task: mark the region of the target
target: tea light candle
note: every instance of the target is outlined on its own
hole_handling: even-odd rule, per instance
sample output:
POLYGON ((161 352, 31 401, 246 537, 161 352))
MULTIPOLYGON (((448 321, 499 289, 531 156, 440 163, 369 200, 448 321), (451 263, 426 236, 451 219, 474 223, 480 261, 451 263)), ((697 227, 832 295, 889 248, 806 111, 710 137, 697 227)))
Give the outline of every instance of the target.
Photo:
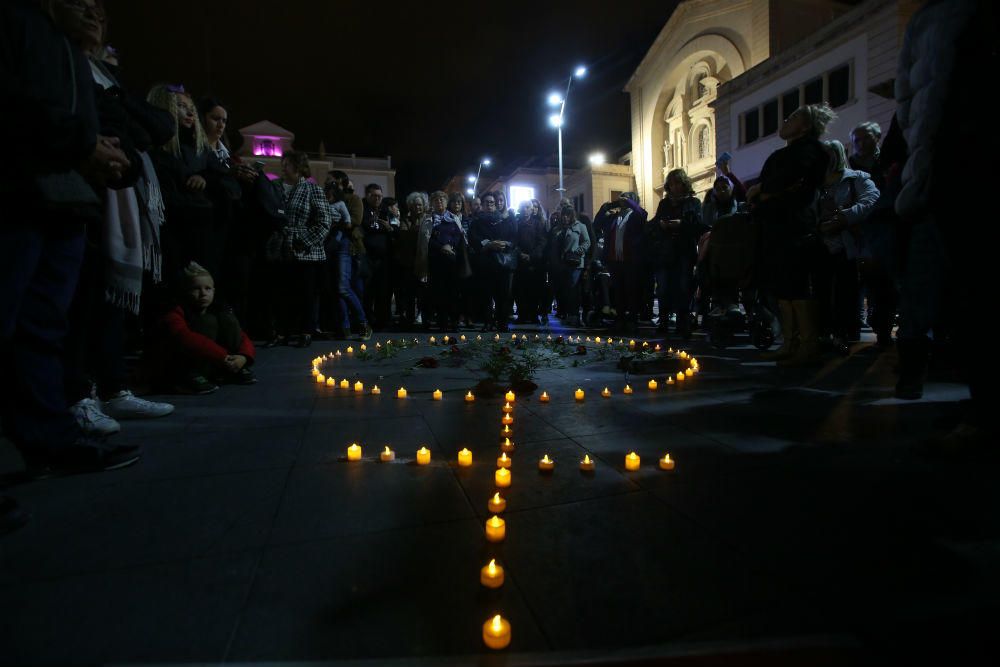
POLYGON ((612 394, 611 393, 610 389, 606 386, 602 391, 601 393, 602 397, 606 398, 610 398, 612 394))
POLYGON ((660 352, 662 348, 661 348, 660 344, 656 344, 653 351, 660 352))
POLYGON ((324 375, 320 373, 315 376, 316 378, 316 382, 320 384, 325 383, 326 379, 324 375))
POLYGON ((681 382, 685 380, 685 376, 684 373, 679 371, 676 376, 677 382, 681 382))
POLYGON ((349 380, 345 378, 339 384, 340 388, 343 389, 349 389, 350 385, 349 380))
POLYGON ((481 341, 482 339, 481 335, 477 335, 476 338, 477 341, 481 341))
POLYGON ((349 346, 346 350, 347 354, 353 354, 354 350, 352 346, 349 346))
POLYGON ((512 434, 513 433, 509 425, 505 425, 501 432, 501 436, 507 438, 509 438, 512 434))
POLYGON ((643 341, 642 344, 642 348, 644 349, 648 349, 649 347, 649 343, 645 341, 643 341))
POLYGON ((480 581, 483 586, 494 589, 502 586, 504 582, 504 571, 502 567, 496 564, 495 559, 492 559, 488 565, 484 566, 481 570, 481 574, 480 581))
POLYGON ((512 424, 514 420, 513 419, 512 415, 508 414, 504 414, 502 418, 502 424, 507 425, 508 425, 512 424))
POLYGON ((510 487, 512 475, 508 469, 504 468, 499 468, 495 474, 495 483, 498 488, 506 488, 510 487))
POLYGON ((499 334, 496 334, 494 338, 495 341, 499 341, 500 339, 500 338, 499 334))
POLYGON ((380 453, 380 460, 383 462, 389 462, 394 461, 395 457, 395 452, 388 446, 386 446, 384 451, 380 453))
POLYGON ((634 471, 640 468, 641 457, 638 456, 634 451, 625 456, 625 466, 626 470, 630 471, 634 471))
POLYGON ((514 393, 512 390, 508 390, 508 391, 505 395, 505 399, 508 403, 512 403, 515 402, 515 398, 516 398, 514 393))
POLYGON ((463 333, 460 337, 461 342, 466 342, 467 339, 465 335, 463 333))
POLYGON ((586 472, 593 472, 595 469, 595 465, 593 460, 589 458, 589 455, 585 455, 585 458, 581 461, 580 466, 580 470, 586 472))
POLYGON ((461 467, 470 467, 472 464, 472 453, 468 448, 464 448, 458 452, 458 465, 461 467))
POLYGON ((465 396, 465 402, 469 402, 470 403, 475 401, 475 397, 470 390, 465 396))
POLYGON ((401 387, 397 391, 397 398, 401 399, 405 399, 407 397, 407 393, 406 389, 401 387))
POLYGON ((492 518, 486 521, 485 526, 486 537, 487 541, 496 543, 504 541, 505 535, 505 521, 494 514, 492 518))
POLYGON ((439 401, 443 399, 443 394, 439 389, 435 389, 435 390, 432 394, 433 400, 439 401))
POLYGON ((498 614, 483 624, 483 640, 486 646, 490 648, 499 650, 505 648, 510 644, 511 638, 511 628, 509 622, 504 619, 498 614))
POLYGON ((509 438, 505 438, 501 444, 501 448, 502 452, 506 453, 510 453, 514 451, 515 447, 511 440, 509 438))
POLYGON ((380 395, 381 393, 381 389, 376 385, 375 384, 370 392, 374 395, 380 395))
POLYGON ((335 352, 335 356, 338 357, 342 357, 342 354, 340 350, 338 350, 335 352))
POLYGON ((511 464, 511 460, 504 451, 497 460, 497 464, 498 468, 510 468, 511 464))
POLYGON ((496 492, 494 496, 489 499, 488 506, 489 511, 495 514, 501 513, 506 509, 507 501, 501 496, 499 492, 496 492))
POLYGON ((577 388, 577 389, 574 393, 575 400, 579 402, 584 400, 585 394, 584 390, 581 389, 583 388, 577 388))
POLYGON ((649 390, 653 391, 657 390, 658 386, 658 382, 654 379, 650 379, 648 383, 648 386, 649 390))
POLYGON ((362 448, 355 443, 347 448, 347 461, 360 461, 362 453, 362 448))
POLYGON ((434 336, 430 336, 429 341, 431 344, 435 344, 436 343, 436 339, 434 336))
POLYGON ((517 339, 516 334, 512 334, 511 336, 511 340, 514 341, 518 340, 517 339))
POLYGON ((326 383, 327 386, 332 388, 336 386, 336 382, 335 378, 330 377, 332 378, 327 378, 326 383))
POLYGON ((675 467, 675 461, 671 459, 668 452, 664 457, 664 458, 659 460, 659 467, 664 470, 673 470, 675 467))
POLYGON ((361 344, 359 349, 363 352, 367 350, 367 348, 366 344, 361 344))
POLYGON ((636 341, 634 340, 630 340, 628 344, 628 345, 630 349, 634 349, 636 345, 636 341))
POLYGON ((668 385, 674 385, 675 383, 673 376, 668 376, 666 383, 668 385))
POLYGON ((691 368, 689 368, 684 371, 685 378, 686 377, 691 378, 694 374, 694 370, 691 368))
POLYGON ((624 394, 629 395, 633 393, 633 390, 630 385, 627 384, 624 389, 623 392, 624 394))
POLYGON ((549 472, 553 471, 554 467, 554 460, 550 459, 546 453, 539 462, 539 470, 543 472, 549 472))
MULTIPOLYGON (((381 344, 377 342, 376 345, 376 349, 381 349, 381 344)), ((391 343, 391 341, 388 342, 391 343)))
POLYGON ((541 403, 547 403, 551 400, 547 392, 543 391, 539 399, 541 403))
POLYGON ((592 340, 590 336, 586 337, 586 342, 591 342, 592 340))
POLYGON ((360 380, 355 383, 354 387, 354 391, 357 393, 362 393, 364 388, 363 384, 360 380))
POLYGON ((668 348, 668 353, 673 354, 674 351, 672 347, 668 348))
POLYGON ((509 413, 513 412, 513 406, 508 402, 506 402, 502 408, 503 413, 509 413))
POLYGON ((311 369, 311 375, 314 377, 318 376, 320 373, 319 369, 315 366, 311 369))
POLYGON ((418 465, 425 465, 429 464, 431 457, 431 453, 426 447, 422 446, 417 452, 416 459, 418 465))
POLYGON ((597 344, 601 344, 602 342, 602 341, 601 337, 597 337, 596 336, 595 341, 597 344))

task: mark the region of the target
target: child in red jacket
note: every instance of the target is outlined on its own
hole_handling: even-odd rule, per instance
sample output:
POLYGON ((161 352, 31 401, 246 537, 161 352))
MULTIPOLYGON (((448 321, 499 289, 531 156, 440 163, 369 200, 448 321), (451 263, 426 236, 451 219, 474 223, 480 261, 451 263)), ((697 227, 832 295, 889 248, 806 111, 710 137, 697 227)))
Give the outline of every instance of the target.
POLYGON ((183 393, 206 394, 218 390, 216 382, 240 384, 254 384, 257 380, 250 367, 253 363, 255 350, 253 344, 241 329, 238 321, 231 311, 213 307, 215 289, 213 276, 205 269, 192 261, 184 270, 183 305, 175 307, 164 316, 162 323, 165 379, 178 391, 183 393))

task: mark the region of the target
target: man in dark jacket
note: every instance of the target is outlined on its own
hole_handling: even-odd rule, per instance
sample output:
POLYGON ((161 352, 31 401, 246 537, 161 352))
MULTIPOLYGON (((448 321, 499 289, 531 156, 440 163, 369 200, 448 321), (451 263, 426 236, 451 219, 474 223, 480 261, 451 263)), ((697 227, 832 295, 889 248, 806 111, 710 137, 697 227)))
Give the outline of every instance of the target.
POLYGON ((368 264, 369 274, 364 291, 364 297, 369 319, 375 329, 379 329, 391 324, 391 270, 390 261, 391 257, 392 229, 388 221, 380 217, 381 203, 384 196, 380 185, 371 182, 365 189, 364 208, 361 227, 364 234, 364 246, 368 264))
POLYGON ((598 235, 604 238, 603 255, 601 259, 611 275, 612 301, 619 323, 623 325, 627 333, 634 334, 637 330, 642 295, 639 280, 641 272, 640 251, 642 236, 647 220, 648 213, 639 206, 637 193, 626 192, 615 202, 607 202, 601 206, 594 220, 594 226, 598 235))
POLYGON ((32 3, 23 0, 0 3, 0 89, 4 98, 0 119, 4 127, 12 128, 7 146, 11 158, 3 162, 0 191, 8 205, 0 230, 0 346, 4 375, 3 432, 20 449, 34 477, 112 469, 135 463, 139 456, 137 447, 111 447, 102 441, 85 438, 68 411, 62 385, 64 375, 60 353, 66 330, 67 311, 74 292, 83 254, 85 225, 100 213, 94 188, 119 180, 131 164, 115 139, 100 136, 91 70, 86 58, 71 44, 58 24, 66 21, 99 20, 94 2, 83 2, 83 8, 56 1, 52 16, 44 14, 32 3))
POLYGON ((549 233, 549 224, 537 202, 528 201, 523 203, 516 219, 517 231, 516 243, 519 256, 518 266, 514 280, 514 290, 516 295, 518 314, 518 324, 539 324, 539 314, 547 314, 549 304, 544 304, 546 292, 546 273, 545 250, 549 233))
POLYGON ((486 314, 483 331, 488 331, 492 325, 499 332, 508 332, 513 272, 517 268, 518 258, 516 247, 517 230, 512 218, 502 218, 496 207, 497 199, 494 193, 488 193, 482 196, 483 210, 474 216, 470 224, 469 244, 475 259, 473 265, 476 278, 482 288, 486 314), (491 306, 495 303, 495 311, 491 306))

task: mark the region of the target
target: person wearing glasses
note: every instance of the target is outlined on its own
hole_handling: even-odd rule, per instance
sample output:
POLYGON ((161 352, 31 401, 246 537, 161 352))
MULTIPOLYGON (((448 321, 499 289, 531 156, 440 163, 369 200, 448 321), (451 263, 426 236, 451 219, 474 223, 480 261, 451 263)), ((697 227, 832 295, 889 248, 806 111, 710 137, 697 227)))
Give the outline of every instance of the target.
POLYGON ((484 306, 484 320, 483 331, 495 330, 499 332, 508 332, 513 274, 518 264, 518 255, 516 245, 517 232, 513 217, 504 217, 497 209, 498 195, 491 192, 482 196, 482 211, 474 216, 470 224, 469 245, 475 253, 474 272, 484 306))

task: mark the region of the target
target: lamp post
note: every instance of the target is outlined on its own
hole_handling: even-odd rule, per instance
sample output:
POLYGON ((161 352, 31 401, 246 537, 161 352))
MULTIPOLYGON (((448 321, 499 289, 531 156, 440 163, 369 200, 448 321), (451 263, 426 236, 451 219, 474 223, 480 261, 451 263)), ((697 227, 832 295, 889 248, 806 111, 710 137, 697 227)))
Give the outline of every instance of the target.
POLYGON ((548 100, 550 106, 559 106, 559 114, 552 114, 549 119, 550 125, 556 128, 558 132, 559 187, 560 199, 565 192, 564 183, 563 163, 562 130, 565 108, 572 83, 574 78, 581 78, 585 76, 587 72, 586 68, 582 66, 578 66, 568 80, 565 92, 562 96, 554 92, 549 95, 548 100))
POLYGON ((476 196, 477 188, 482 169, 484 166, 489 167, 491 164, 491 160, 487 157, 483 157, 480 162, 475 176, 469 175, 467 178, 468 182, 472 183, 472 187, 467 191, 472 197, 476 196))

